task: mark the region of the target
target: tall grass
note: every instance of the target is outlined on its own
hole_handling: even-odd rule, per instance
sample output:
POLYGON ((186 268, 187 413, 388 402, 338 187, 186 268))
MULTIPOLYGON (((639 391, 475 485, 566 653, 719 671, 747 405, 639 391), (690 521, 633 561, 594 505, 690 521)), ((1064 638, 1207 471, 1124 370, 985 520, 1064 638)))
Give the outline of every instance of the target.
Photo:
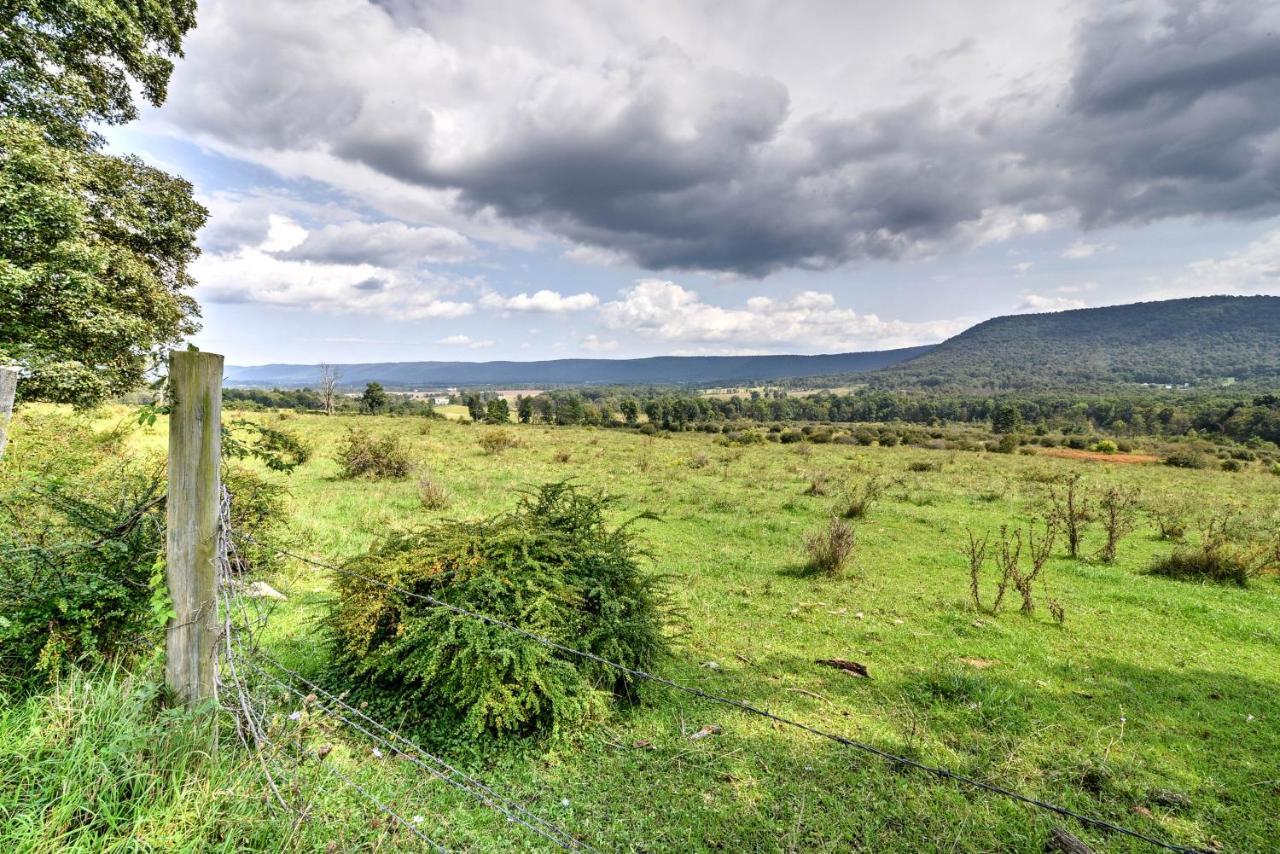
POLYGON ((93 678, 77 671, 64 678, 51 692, 6 702, 0 694, 0 839, 10 851, 146 851, 266 845, 276 822, 263 812, 260 781, 242 753, 233 749, 213 754, 210 717, 161 707, 158 685, 112 668, 93 678), (236 827, 236 841, 225 837, 230 826, 236 827))

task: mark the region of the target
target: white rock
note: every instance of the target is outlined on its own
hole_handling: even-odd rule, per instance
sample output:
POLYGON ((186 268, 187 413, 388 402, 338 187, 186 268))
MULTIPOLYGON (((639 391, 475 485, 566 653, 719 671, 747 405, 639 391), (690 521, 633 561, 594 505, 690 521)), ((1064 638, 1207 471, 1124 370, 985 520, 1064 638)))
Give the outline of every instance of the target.
POLYGON ((283 594, 265 582, 261 581, 255 581, 246 588, 246 595, 255 598, 264 598, 283 601, 288 597, 283 594))

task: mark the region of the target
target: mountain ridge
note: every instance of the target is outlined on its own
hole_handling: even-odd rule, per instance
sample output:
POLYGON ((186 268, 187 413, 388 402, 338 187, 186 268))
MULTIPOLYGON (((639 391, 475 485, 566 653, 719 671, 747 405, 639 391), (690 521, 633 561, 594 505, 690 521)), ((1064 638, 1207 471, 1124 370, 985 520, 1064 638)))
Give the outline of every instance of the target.
MULTIPOLYGON (((374 380, 390 388, 410 388, 476 385, 496 386, 543 385, 705 384, 716 383, 737 384, 819 374, 864 373, 916 357, 935 345, 876 351, 807 355, 792 354, 737 356, 661 356, 630 359, 604 359, 572 358, 523 362, 510 361, 468 362, 421 361, 337 364, 343 386, 360 385, 374 380)), ((319 365, 277 363, 257 366, 228 366, 224 383, 229 386, 245 387, 266 385, 284 387, 314 386, 320 378, 319 365)))

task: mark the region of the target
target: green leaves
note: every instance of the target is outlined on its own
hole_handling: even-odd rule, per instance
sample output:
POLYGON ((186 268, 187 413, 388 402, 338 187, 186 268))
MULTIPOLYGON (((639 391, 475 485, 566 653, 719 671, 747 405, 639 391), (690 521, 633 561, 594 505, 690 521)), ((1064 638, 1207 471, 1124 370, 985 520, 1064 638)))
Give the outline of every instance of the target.
POLYGON ((662 632, 665 610, 657 581, 640 571, 634 538, 629 526, 609 527, 603 519, 608 499, 565 483, 554 483, 522 495, 514 511, 484 520, 443 522, 413 533, 397 534, 354 562, 335 581, 338 595, 328 618, 339 668, 356 681, 361 698, 380 708, 414 712, 425 726, 422 709, 437 710, 434 722, 451 721, 468 730, 502 734, 555 733, 574 729, 609 695, 634 698, 631 680, 610 668, 551 648, 532 639, 387 588, 387 584, 508 622, 564 645, 600 655, 631 668, 647 669, 667 647, 662 632))
POLYGON ((23 368, 19 397, 89 406, 138 387, 163 350, 195 331, 198 306, 185 292, 193 283, 186 266, 196 257, 195 237, 208 213, 193 200, 191 185, 131 158, 57 148, 48 143, 34 124, 0 118, 0 359, 15 362, 23 368))

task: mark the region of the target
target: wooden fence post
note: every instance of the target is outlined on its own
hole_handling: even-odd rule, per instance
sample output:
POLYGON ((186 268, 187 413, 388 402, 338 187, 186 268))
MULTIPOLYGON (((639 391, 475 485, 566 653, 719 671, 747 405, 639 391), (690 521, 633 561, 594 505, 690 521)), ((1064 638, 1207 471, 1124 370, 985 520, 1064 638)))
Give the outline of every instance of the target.
POLYGON ((15 367, 0 366, 0 457, 2 459, 7 442, 8 428, 14 404, 19 370, 15 367))
POLYGON ((175 615, 166 629, 166 682, 177 698, 190 707, 213 697, 215 664, 216 568, 220 497, 222 355, 193 351, 171 353, 169 379, 172 401, 169 430, 166 566, 168 589, 175 615))

